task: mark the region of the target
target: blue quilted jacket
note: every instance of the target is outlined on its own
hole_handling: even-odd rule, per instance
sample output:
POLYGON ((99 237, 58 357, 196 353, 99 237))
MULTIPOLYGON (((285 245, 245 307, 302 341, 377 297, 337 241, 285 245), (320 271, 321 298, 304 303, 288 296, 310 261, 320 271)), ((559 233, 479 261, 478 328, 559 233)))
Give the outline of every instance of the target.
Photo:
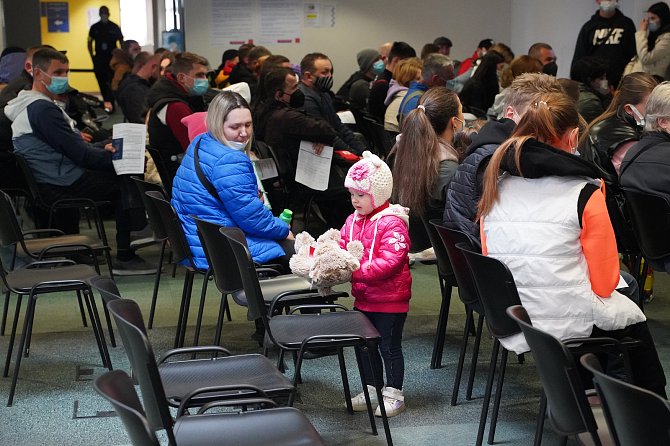
POLYGON ((205 269, 209 267, 197 234, 195 222, 189 217, 193 215, 205 220, 229 227, 239 227, 245 233, 250 251, 254 260, 261 264, 284 255, 284 251, 277 242, 288 235, 288 225, 273 215, 258 198, 257 184, 251 161, 245 153, 228 147, 215 140, 208 132, 195 138, 190 144, 174 179, 172 204, 181 221, 197 267, 205 269), (211 182, 218 193, 220 201, 213 197, 200 182, 194 168, 194 147, 201 138, 199 157, 202 170, 206 178, 211 182))

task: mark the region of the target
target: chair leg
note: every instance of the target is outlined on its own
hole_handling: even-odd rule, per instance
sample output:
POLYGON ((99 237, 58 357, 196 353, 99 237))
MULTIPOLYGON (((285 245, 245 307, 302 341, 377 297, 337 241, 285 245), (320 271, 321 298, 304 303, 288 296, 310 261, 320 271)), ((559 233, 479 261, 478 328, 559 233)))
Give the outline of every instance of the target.
POLYGON ((194 336, 193 345, 196 346, 198 345, 205 303, 209 279, 212 274, 211 268, 204 273, 203 283, 202 287, 198 312, 196 322, 194 336))
POLYGON ((3 307, 3 311, 1 324, 0 329, 0 336, 4 336, 5 335, 6 323, 9 307, 10 300, 10 296, 11 292, 8 290, 5 294, 5 298, 3 307))
POLYGON ((472 323, 473 325, 473 317, 472 310, 466 308, 467 315, 459 354, 459 358, 452 392, 451 405, 456 407, 457 403, 458 395, 460 389, 460 385, 462 374, 469 336, 469 328, 472 323))
POLYGON ((23 295, 18 293, 14 318, 13 321, 12 326, 6 359, 5 365, 3 373, 3 377, 8 377, 10 363, 14 345, 17 327, 19 318, 23 295))
POLYGON ((479 349, 481 341, 482 331, 484 324, 484 315, 479 315, 477 328, 473 350, 471 365, 466 393, 466 400, 472 400, 472 395, 474 380, 475 375, 477 366, 479 349))
POLYGON ((161 243, 161 247, 160 251, 159 260, 157 268, 150 308, 148 323, 148 329, 152 329, 159 287, 164 257, 165 250, 167 242, 165 239, 161 243))
POLYGON ((227 294, 223 296, 223 301, 225 308, 226 317, 229 322, 233 321, 232 320, 228 298, 227 294))
POLYGON ((103 329, 98 313, 96 304, 92 292, 87 291, 83 291, 84 297, 91 321, 91 323, 103 366, 108 368, 110 371, 112 370, 111 359, 108 352, 103 329))
POLYGON ((194 272, 188 269, 185 272, 184 282, 179 314, 178 318, 174 344, 174 348, 178 348, 183 346, 184 338, 186 329, 186 325, 190 303, 190 298, 193 284, 194 272))
POLYGON ((508 349, 503 348, 501 357, 499 374, 496 389, 496 393, 494 401, 494 404, 488 438, 488 444, 491 445, 494 443, 495 432, 497 424, 498 415, 505 375, 508 355, 508 349))
POLYGON ((487 381, 484 398, 482 406, 477 437, 476 442, 476 446, 481 446, 483 443, 484 432, 489 409, 490 401, 497 363, 498 355, 500 347, 500 344, 497 338, 494 341, 491 355, 489 375, 487 381))
POLYGON ((24 316, 24 327, 16 357, 15 367, 7 403, 8 407, 12 406, 16 388, 20 366, 27 338, 27 333, 30 328, 35 306, 36 296, 31 294, 29 297, 26 312, 24 316))
MULTIPOLYGON (((390 429, 383 399, 382 390, 379 388, 377 388, 377 393, 381 415, 383 425, 388 446, 392 446, 393 442, 391 436, 390 429)), ((373 355, 380 355, 379 350, 377 345, 374 345, 373 348, 370 348, 368 357, 372 374, 373 382, 378 382, 374 366, 374 360, 373 355)), ((380 382, 382 377, 378 377, 380 382)))
POLYGON ((547 404, 546 395, 543 390, 542 392, 538 414, 535 437, 534 442, 534 446, 540 446, 542 441, 543 432, 544 424, 546 416, 546 410, 547 404))
POLYGON ((84 307, 80 290, 76 290, 77 297, 78 301, 79 309, 82 321, 84 327, 88 327, 88 325, 85 313, 84 307))
POLYGON ((343 348, 338 348, 338 358, 345 396, 345 401, 348 412, 353 415, 353 409, 351 401, 351 395, 349 383, 347 373, 345 360, 343 352, 343 348))
POLYGON ((430 367, 432 369, 441 368, 441 363, 448 319, 451 296, 451 286, 447 286, 442 278, 439 279, 442 298, 436 331, 436 336, 434 342, 433 352, 430 367))
MULTIPOLYGON (((367 386, 367 382, 363 371, 362 360, 363 362, 362 353, 363 351, 367 351, 368 357, 371 353, 368 346, 363 346, 354 348, 360 378, 366 402, 367 410, 373 435, 378 435, 378 431, 367 386)), ((380 391, 377 389, 378 401, 384 401, 380 391)), ((372 361, 371 366, 373 367, 372 361)))
POLYGON ((293 385, 296 389, 296 392, 292 392, 289 397, 287 405, 291 408, 293 405, 299 382, 301 382, 300 377, 300 373, 302 364, 303 356, 301 351, 299 351, 295 360, 295 369, 293 381, 293 385))
MULTIPOLYGON (((107 326, 110 339, 110 345, 115 348, 117 346, 113 329, 111 318, 108 310, 103 300, 103 311, 107 326)), ((95 297, 91 292, 90 297, 94 301, 95 297)), ((95 314, 98 315, 97 309, 95 314)), ((100 326, 100 327, 102 331, 102 326, 100 326)))
POLYGON ((214 345, 220 345, 224 318, 224 315, 227 308, 227 294, 223 293, 221 297, 219 313, 218 312, 217 322, 214 339, 214 345))

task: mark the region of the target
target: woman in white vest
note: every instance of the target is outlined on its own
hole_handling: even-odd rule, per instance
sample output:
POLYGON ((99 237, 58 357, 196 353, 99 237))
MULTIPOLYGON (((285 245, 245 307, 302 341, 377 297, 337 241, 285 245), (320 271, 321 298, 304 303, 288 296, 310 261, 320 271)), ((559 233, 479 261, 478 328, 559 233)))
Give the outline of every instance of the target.
MULTIPOLYGON (((483 191, 479 209, 483 253, 499 259, 509 267, 514 277, 522 303, 527 310, 534 325, 562 340, 590 336, 633 337, 642 340, 642 346, 630 352, 634 383, 665 397, 665 376, 643 313, 633 301, 616 291, 620 280, 618 256, 614 233, 608 215, 597 171, 592 164, 574 155, 578 142, 579 116, 573 101, 561 93, 541 94, 530 105, 510 138, 494 153, 485 173, 483 191)), ((503 346, 518 353, 529 350, 522 333, 501 341, 503 346)))

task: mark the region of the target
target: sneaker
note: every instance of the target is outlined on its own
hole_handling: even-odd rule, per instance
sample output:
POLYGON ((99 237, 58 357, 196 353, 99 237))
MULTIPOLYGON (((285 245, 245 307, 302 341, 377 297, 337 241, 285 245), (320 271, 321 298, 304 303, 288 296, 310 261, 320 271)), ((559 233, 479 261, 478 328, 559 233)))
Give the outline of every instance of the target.
MULTIPOLYGON (((402 390, 391 387, 385 387, 382 392, 383 398, 383 402, 387 417, 392 417, 398 415, 406 409, 403 392, 402 390)), ((380 417, 382 416, 380 406, 378 406, 375 412, 375 416, 380 417)))
MULTIPOLYGON (((365 396, 363 391, 351 399, 353 411, 358 412, 367 411, 367 406, 365 396)), ((368 392, 369 394, 372 407, 374 410, 378 405, 378 400, 376 390, 374 386, 367 385, 368 392)))
POLYGON ((147 275, 156 273, 156 265, 149 264, 139 256, 136 255, 128 261, 114 260, 112 270, 114 275, 123 276, 147 275))

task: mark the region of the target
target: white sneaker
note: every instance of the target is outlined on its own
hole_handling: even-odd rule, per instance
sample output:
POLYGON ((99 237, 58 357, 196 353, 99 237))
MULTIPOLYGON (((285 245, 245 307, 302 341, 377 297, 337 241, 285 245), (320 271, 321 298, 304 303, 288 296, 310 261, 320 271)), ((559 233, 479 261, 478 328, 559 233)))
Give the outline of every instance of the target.
MULTIPOLYGON (((392 417, 397 415, 404 411, 406 407, 404 400, 403 390, 390 387, 385 387, 382 392, 383 398, 383 402, 387 417, 392 417)), ((382 416, 380 405, 378 406, 375 412, 375 416, 380 417, 382 416)))
MULTIPOLYGON (((367 411, 367 406, 364 393, 362 392, 351 399, 353 411, 358 412, 367 411)), ((372 407, 374 410, 378 405, 378 401, 376 388, 373 386, 367 385, 368 392, 369 394, 372 407)))

